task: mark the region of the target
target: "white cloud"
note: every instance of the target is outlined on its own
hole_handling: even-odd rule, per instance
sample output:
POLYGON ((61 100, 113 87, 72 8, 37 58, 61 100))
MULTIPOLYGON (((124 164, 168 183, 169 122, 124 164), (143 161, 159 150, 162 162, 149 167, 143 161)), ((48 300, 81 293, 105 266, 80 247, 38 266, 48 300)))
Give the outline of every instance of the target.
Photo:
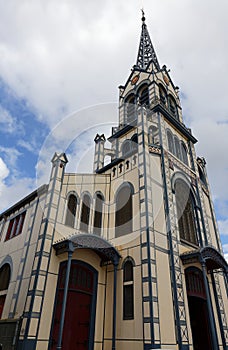
MULTIPOLYGON (((43 165, 43 174, 49 172, 50 168, 46 166, 55 151, 64 151, 85 126, 83 118, 78 118, 76 126, 79 131, 75 136, 75 128, 57 128, 53 134, 56 125, 65 115, 81 108, 100 103, 118 100, 117 86, 124 83, 136 59, 140 33, 140 13, 141 1, 135 0, 128 2, 119 0, 113 1, 102 0, 78 2, 71 0, 62 0, 61 2, 40 0, 34 2, 10 0, 6 2, 0 0, 0 75, 19 96, 25 98, 36 109, 38 118, 50 127, 52 144, 42 149, 43 155, 39 159, 38 167, 43 165)), ((207 159, 208 173, 214 197, 219 203, 228 199, 227 177, 228 165, 227 151, 228 147, 227 79, 228 73, 228 48, 227 41, 228 23, 227 19, 228 7, 228 0, 220 0, 219 5, 213 0, 202 0, 198 2, 190 0, 153 0, 144 0, 147 25, 161 65, 165 63, 171 70, 170 74, 176 84, 180 86, 180 91, 187 97, 182 100, 183 112, 199 142, 196 152, 207 159)), ((81 142, 71 154, 76 156, 87 147, 81 142)), ((19 141, 19 145, 31 151, 31 144, 26 140, 19 141)), ((7 163, 8 167, 13 166, 13 156, 17 160, 19 154, 14 152, 7 163)), ((117 119, 117 109, 115 117, 104 114, 105 123, 117 119)))
POLYGON ((0 159, 0 182, 4 180, 8 175, 9 173, 9 169, 8 169, 6 164, 5 163, 1 157, 0 159))
MULTIPOLYGON (((224 220, 218 220, 219 231, 221 235, 228 235, 228 219, 224 220)), ((227 253, 228 251, 228 245, 226 245, 227 253)))
POLYGON ((11 133, 19 134, 23 133, 24 130, 23 125, 21 122, 17 121, 17 119, 10 114, 8 110, 7 110, 1 106, 0 107, 0 123, 1 131, 3 131, 6 133, 13 134, 11 133))

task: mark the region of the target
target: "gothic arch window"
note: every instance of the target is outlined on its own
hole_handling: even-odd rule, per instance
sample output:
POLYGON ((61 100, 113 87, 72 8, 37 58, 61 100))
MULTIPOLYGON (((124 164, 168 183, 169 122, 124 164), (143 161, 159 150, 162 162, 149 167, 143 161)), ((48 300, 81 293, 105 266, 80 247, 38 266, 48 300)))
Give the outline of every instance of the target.
POLYGON ((148 134, 148 140, 149 144, 159 144, 159 131, 157 126, 153 125, 149 127, 148 134))
POLYGON ((70 194, 68 198, 67 204, 67 208, 65 224, 71 227, 74 227, 75 221, 76 212, 77 208, 77 198, 74 194, 70 194))
POLYGON ((159 91, 160 99, 161 103, 165 106, 167 105, 167 96, 165 88, 160 84, 159 87, 159 91))
POLYGON ((89 195, 88 194, 84 194, 82 201, 81 217, 80 228, 83 232, 88 232, 89 223, 90 215, 91 200, 89 195))
POLYGON ((135 118, 135 96, 136 95, 132 94, 128 96, 125 102, 125 111, 126 119, 126 123, 131 123, 135 118))
POLYGON ((181 152, 179 139, 175 136, 174 139, 174 151, 176 152, 174 152, 177 158, 180 159, 181 159, 181 152))
POLYGON ((123 142, 122 149, 122 154, 123 158, 124 158, 130 154, 131 152, 131 142, 130 140, 126 140, 123 142))
POLYGON ((125 183, 118 191, 116 197, 116 205, 115 226, 115 233, 116 237, 119 237, 125 234, 132 232, 132 220, 133 216, 132 199, 133 189, 131 184, 129 183, 125 183))
POLYGON ((133 272, 135 266, 134 262, 132 258, 128 257, 129 258, 126 258, 123 264, 123 319, 125 320, 134 319, 134 270, 133 272))
POLYGON ((182 180, 178 179, 175 184, 175 190, 177 210, 178 223, 180 238, 182 240, 194 244, 198 244, 197 237, 197 233, 195 215, 195 202, 191 190, 187 184, 182 180))
POLYGON ((184 164, 185 163, 187 166, 188 164, 188 162, 187 149, 184 143, 182 141, 181 143, 181 156, 182 156, 181 158, 184 164))
POLYGON ((7 293, 9 285, 11 272, 10 265, 8 264, 4 264, 0 269, 0 318, 1 318, 4 306, 7 293))
POLYGON ((173 135, 170 130, 167 130, 167 134, 168 146, 169 151, 173 154, 174 154, 174 144, 173 135))
POLYGON ((101 193, 96 193, 95 202, 94 222, 94 233, 98 235, 101 235, 102 222, 103 210, 104 197, 103 196, 101 193))
POLYGON ((168 97, 169 109, 173 116, 177 119, 178 119, 178 116, 177 107, 176 103, 174 99, 170 94, 168 97))
POLYGON ((144 84, 144 85, 140 87, 138 95, 139 95, 139 103, 140 105, 149 107, 149 89, 147 84, 144 84))

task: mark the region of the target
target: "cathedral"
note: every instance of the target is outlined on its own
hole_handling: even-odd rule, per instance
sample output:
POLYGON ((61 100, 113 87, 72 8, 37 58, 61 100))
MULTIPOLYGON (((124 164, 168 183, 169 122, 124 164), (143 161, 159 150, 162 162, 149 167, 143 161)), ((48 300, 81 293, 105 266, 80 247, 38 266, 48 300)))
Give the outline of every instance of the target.
POLYGON ((179 89, 175 86, 165 65, 160 66, 147 27, 143 12, 141 34, 137 59, 125 84, 119 87, 119 120, 108 138, 98 132, 94 139, 95 145, 93 174, 67 173, 68 155, 55 153, 51 161, 49 183, 45 184, 0 214, 0 340, 3 350, 136 350, 164 349, 169 350, 228 350, 228 266, 223 254, 207 176, 205 159, 196 155, 195 150, 196 139, 183 120, 179 89))

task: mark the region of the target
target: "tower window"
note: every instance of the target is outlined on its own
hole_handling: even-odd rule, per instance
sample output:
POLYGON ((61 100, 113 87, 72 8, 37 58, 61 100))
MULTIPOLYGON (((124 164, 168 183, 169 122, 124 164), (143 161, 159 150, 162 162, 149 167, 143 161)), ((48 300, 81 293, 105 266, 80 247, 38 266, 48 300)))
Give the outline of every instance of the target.
POLYGON ((88 232, 89 221, 90 217, 90 210, 91 202, 90 198, 88 194, 85 194, 83 197, 82 206, 81 215, 80 230, 85 231, 83 232, 88 232))
POLYGON ((187 150, 185 145, 182 141, 181 143, 181 153, 183 164, 184 162, 187 166, 188 165, 188 161, 187 150))
POLYGON ((173 136, 171 132, 172 131, 167 130, 167 134, 168 146, 169 150, 173 155, 174 153, 174 145, 173 136))
POLYGON ((167 102, 167 99, 166 92, 163 86, 161 85, 159 85, 159 90, 160 100, 163 105, 166 106, 167 102))
POLYGON ((149 135, 148 140, 149 144, 159 144, 159 131, 157 127, 158 126, 153 125, 151 126, 150 126, 148 131, 149 133, 149 135))
POLYGON ((126 123, 130 123, 134 121, 135 119, 135 97, 133 94, 129 96, 126 101, 125 106, 126 122, 126 123))
POLYGON ((132 260, 133 259, 127 258, 123 265, 123 319, 126 320, 133 319, 134 317, 134 291, 133 270, 133 264, 132 260))
POLYGON ((68 199, 67 208, 67 210, 65 224, 71 227, 74 227, 75 222, 75 218, 77 206, 77 199, 75 195, 71 194, 70 195, 68 199))
POLYGON ((96 194, 95 205, 94 222, 94 232, 95 234, 99 235, 101 234, 102 220, 103 204, 104 200, 103 196, 99 193, 96 194))
POLYGON ((178 159, 181 159, 181 155, 180 146, 179 139, 176 137, 174 137, 174 142, 175 154, 178 159))
POLYGON ((181 180, 177 180, 175 187, 176 199, 177 210, 178 222, 179 231, 180 235, 180 239, 194 244, 198 244, 197 239, 196 225, 195 221, 194 204, 194 199, 190 189, 185 182, 181 180))
POLYGON ((20 235, 22 232, 26 212, 24 210, 24 212, 18 215, 14 218, 10 220, 6 236, 5 241, 9 240, 16 236, 20 235))
POLYGON ((169 103, 169 107, 170 111, 176 119, 178 119, 178 115, 176 103, 173 97, 169 95, 168 99, 169 103))
POLYGON ((116 225, 115 223, 116 229, 116 237, 118 237, 128 233, 132 232, 132 190, 129 183, 127 183, 118 191, 116 201, 116 225))
POLYGON ((139 91, 139 101, 140 105, 149 107, 149 91, 148 86, 147 84, 143 86, 139 91))

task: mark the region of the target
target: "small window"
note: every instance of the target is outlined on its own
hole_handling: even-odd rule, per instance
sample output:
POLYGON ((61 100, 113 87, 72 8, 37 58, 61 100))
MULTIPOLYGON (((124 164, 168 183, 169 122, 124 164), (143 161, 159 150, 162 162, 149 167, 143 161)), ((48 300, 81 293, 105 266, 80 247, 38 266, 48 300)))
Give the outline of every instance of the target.
POLYGON ((149 107, 149 90, 147 84, 146 86, 142 87, 139 93, 139 101, 140 105, 149 107))
POLYGON ((10 220, 6 236, 5 241, 9 240, 16 236, 20 235, 22 232, 25 216, 26 212, 24 210, 24 212, 14 218, 10 220))
POLYGON ((65 224, 71 227, 74 227, 75 222, 75 218, 77 206, 77 199, 75 195, 71 194, 68 199, 67 208, 66 219, 65 224))
POLYGON ((183 164, 184 162, 187 166, 188 165, 188 161, 187 150, 185 145, 182 141, 181 143, 181 153, 183 164))
POLYGON ((124 158, 130 154, 131 152, 131 144, 130 140, 125 140, 122 146, 122 155, 124 158))
POLYGON ((149 144, 153 144, 155 145, 159 144, 159 131, 157 126, 153 125, 151 126, 150 126, 148 131, 149 133, 148 138, 149 144))
POLYGON ((173 136, 171 132, 171 131, 168 130, 167 132, 168 148, 171 153, 174 154, 174 145, 173 136))
POLYGON ((168 99, 169 103, 169 109, 172 114, 174 117, 174 118, 178 119, 178 115, 176 102, 175 101, 173 97, 169 95, 168 99))
POLYGON ((166 92, 163 86, 161 85, 159 85, 159 92, 161 104, 163 104, 165 107, 167 104, 167 99, 166 92))
POLYGON ((133 271, 133 265, 134 267, 132 260, 128 259, 127 259, 123 266, 123 319, 125 320, 129 320, 134 318, 134 290, 133 271))
POLYGON ((81 215, 80 230, 85 231, 83 232, 88 232, 89 223, 90 215, 90 207, 91 202, 90 198, 88 194, 85 194, 83 197, 82 206, 81 215))
POLYGON ((134 95, 130 95, 126 100, 125 105, 126 121, 126 123, 130 123, 134 121, 136 117, 135 112, 135 97, 134 95))
POLYGON ((103 204, 104 200, 103 196, 99 193, 96 194, 95 205, 94 222, 94 233, 98 235, 102 234, 101 233, 102 224, 102 220, 103 204))
POLYGON ((129 184, 127 182, 118 192, 116 200, 116 237, 118 237, 132 232, 132 190, 129 184))
POLYGON ((176 137, 174 137, 174 142, 175 154, 178 159, 182 159, 181 157, 181 153, 179 139, 176 137))

